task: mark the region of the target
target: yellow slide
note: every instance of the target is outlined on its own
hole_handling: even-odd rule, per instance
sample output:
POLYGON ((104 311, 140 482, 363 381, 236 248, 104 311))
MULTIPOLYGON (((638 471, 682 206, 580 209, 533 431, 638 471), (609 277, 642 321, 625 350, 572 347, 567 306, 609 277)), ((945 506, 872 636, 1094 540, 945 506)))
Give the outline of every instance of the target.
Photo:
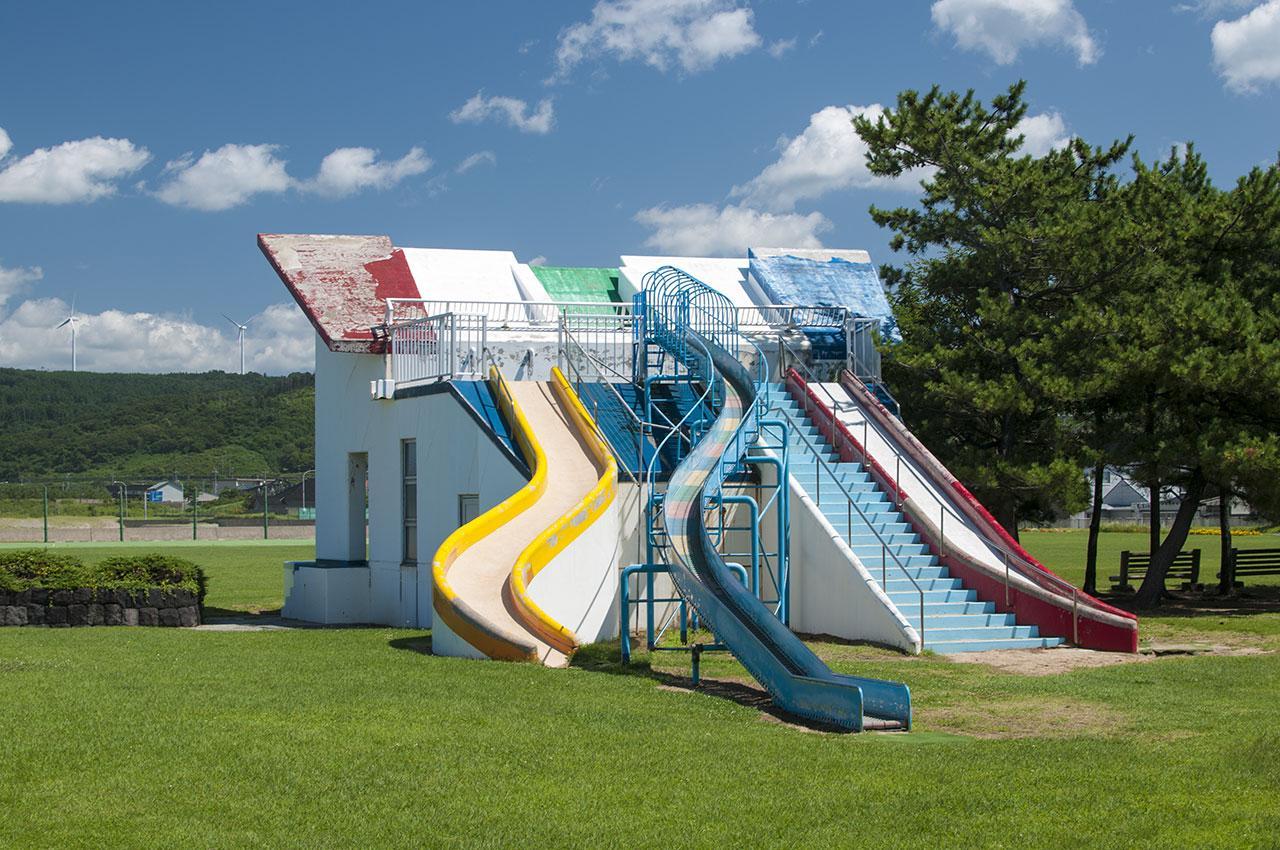
POLYGON ((502 412, 531 467, 533 474, 527 485, 500 504, 454 532, 442 543, 433 560, 433 606, 436 616, 432 649, 440 654, 481 655, 494 659, 536 661, 552 666, 563 666, 579 643, 573 631, 549 616, 530 594, 529 586, 535 576, 580 537, 613 504, 617 489, 616 461, 597 431, 596 425, 559 369, 554 369, 551 382, 507 382, 491 367, 489 381, 502 412))

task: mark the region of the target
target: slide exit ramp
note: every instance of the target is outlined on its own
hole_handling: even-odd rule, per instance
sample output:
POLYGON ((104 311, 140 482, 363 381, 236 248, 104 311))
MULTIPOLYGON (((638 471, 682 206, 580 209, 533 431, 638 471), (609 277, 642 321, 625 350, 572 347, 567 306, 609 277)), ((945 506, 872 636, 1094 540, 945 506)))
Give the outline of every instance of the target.
POLYGON ((910 691, 904 684, 835 674, 734 576, 716 548, 706 523, 706 510, 716 507, 726 479, 740 468, 748 449, 759 434, 763 403, 759 393, 767 384, 767 362, 758 350, 745 352, 755 363, 751 372, 738 358, 742 340, 737 331, 735 311, 728 299, 678 269, 667 265, 645 276, 646 335, 664 347, 678 363, 700 378, 708 396, 716 401, 717 415, 674 471, 662 502, 661 518, 669 545, 671 576, 679 592, 723 643, 784 710, 800 716, 854 730, 863 729, 868 717, 910 728, 910 691))

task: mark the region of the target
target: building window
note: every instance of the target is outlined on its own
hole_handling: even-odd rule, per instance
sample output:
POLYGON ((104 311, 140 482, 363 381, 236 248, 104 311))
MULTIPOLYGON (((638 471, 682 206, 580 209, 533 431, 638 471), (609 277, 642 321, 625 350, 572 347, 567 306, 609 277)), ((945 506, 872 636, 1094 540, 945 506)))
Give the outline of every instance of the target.
POLYGON ((417 517, 418 511, 416 473, 416 440, 407 439, 402 441, 402 512, 403 520, 402 540, 403 562, 407 564, 417 564, 417 517))
POLYGON ((463 526, 475 519, 479 516, 479 494, 459 494, 458 499, 458 523, 459 527, 463 526))

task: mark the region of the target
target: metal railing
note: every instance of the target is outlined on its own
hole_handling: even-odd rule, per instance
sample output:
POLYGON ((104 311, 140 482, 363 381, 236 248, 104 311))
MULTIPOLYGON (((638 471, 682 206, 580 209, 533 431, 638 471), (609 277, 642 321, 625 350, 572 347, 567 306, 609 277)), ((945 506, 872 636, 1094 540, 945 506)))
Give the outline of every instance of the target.
MULTIPOLYGON (((520 300, 479 300, 390 298, 386 300, 384 327, 392 329, 399 325, 450 313, 484 317, 491 331, 556 332, 565 320, 574 322, 580 331, 590 330, 599 335, 624 335, 633 328, 636 320, 632 303, 588 301, 563 302, 520 300)), ((843 330, 845 366, 862 380, 879 381, 881 372, 879 351, 876 345, 881 320, 852 315, 847 308, 774 304, 744 306, 734 305, 722 296, 711 310, 717 316, 716 323, 734 329, 734 333, 753 334, 819 329, 843 330)))
MULTIPOLYGON (((919 596, 919 635, 923 646, 925 635, 925 598, 923 589, 891 548, 893 546, 875 526, 874 522, 858 505, 853 495, 840 480, 836 472, 808 436, 804 434, 796 421, 784 409, 776 408, 771 413, 781 414, 792 426, 808 452, 812 454, 820 469, 815 478, 814 502, 820 506, 822 498, 822 471, 827 472, 837 490, 846 499, 846 541, 852 550, 853 516, 855 512, 881 545, 881 588, 888 596, 887 579, 887 567, 890 556, 899 571, 909 580, 919 596)), ((812 418, 807 403, 804 411, 812 418)))
POLYGON ((484 315, 445 313, 415 320, 401 322, 390 327, 390 377, 398 384, 418 381, 459 378, 475 378, 483 374, 482 356, 487 350, 487 320, 484 315))
MULTIPOLYGON (((1010 573, 1015 572, 1045 590, 1070 598, 1072 611, 1072 642, 1078 644, 1078 619, 1080 590, 1068 582, 1040 568, 1009 548, 1003 541, 980 534, 983 544, 998 552, 1004 568, 1003 580, 1005 608, 1010 606, 1010 573)), ((921 488, 937 498, 939 508, 938 527, 939 557, 945 557, 948 550, 946 531, 946 516, 950 516, 964 528, 968 521, 946 503, 945 492, 940 493, 915 467, 913 460, 907 457, 906 469, 921 488)), ((874 424, 877 435, 893 455, 894 473, 895 507, 902 508, 902 476, 904 453, 898 449, 896 440, 884 433, 879 424, 874 424)), ((862 417, 863 437, 861 447, 864 465, 868 467, 874 462, 867 443, 869 418, 864 411, 858 410, 862 417)), ((818 384, 814 387, 828 398, 833 434, 838 433, 834 423, 841 406, 826 388, 818 384)), ((958 552, 961 548, 952 546, 958 552)))

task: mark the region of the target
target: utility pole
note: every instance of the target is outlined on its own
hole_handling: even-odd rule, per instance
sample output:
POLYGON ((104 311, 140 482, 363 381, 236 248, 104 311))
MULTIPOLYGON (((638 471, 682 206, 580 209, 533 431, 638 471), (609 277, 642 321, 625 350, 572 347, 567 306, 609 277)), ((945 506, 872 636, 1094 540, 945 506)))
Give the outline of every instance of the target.
POLYGON ((46 483, 43 488, 43 539, 46 546, 49 542, 49 524, 48 501, 48 487, 46 483))
POLYGON ((262 490, 263 506, 263 514, 262 518, 263 526, 263 540, 269 539, 268 503, 267 481, 263 481, 261 486, 262 490))
POLYGON ((124 542, 124 524, 125 502, 126 492, 127 488, 124 482, 118 481, 111 482, 119 486, 118 497, 119 514, 118 523, 118 533, 120 542, 124 542))

